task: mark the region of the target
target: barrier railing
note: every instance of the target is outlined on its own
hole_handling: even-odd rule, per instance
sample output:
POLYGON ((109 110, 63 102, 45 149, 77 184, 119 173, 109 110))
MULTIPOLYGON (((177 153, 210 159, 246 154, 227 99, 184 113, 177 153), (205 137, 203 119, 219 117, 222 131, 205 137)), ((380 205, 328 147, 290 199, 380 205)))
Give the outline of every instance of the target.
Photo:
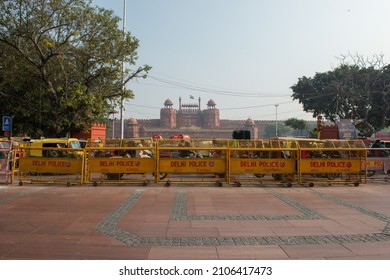
POLYGON ((84 166, 84 149, 62 148, 40 148, 24 147, 18 149, 16 152, 20 155, 18 161, 18 166, 17 170, 18 174, 19 185, 23 185, 25 183, 59 184, 65 184, 69 186, 75 184, 82 184, 83 180, 84 166), (31 154, 39 154, 43 156, 31 156, 31 154))
POLYGON ((210 183, 222 186, 226 180, 228 153, 228 141, 220 139, 199 139, 191 140, 171 139, 163 140, 157 141, 157 183, 165 183, 166 187, 174 183, 191 183, 195 184, 206 183, 210 183))
POLYGON ((367 176, 372 179, 382 179, 389 174, 390 174, 390 149, 388 148, 371 148, 367 149, 367 159, 366 164, 367 172, 367 176))
POLYGON ((314 184, 353 184, 357 186, 362 183, 367 181, 366 163, 367 157, 367 151, 362 141, 334 140, 301 139, 297 141, 299 146, 298 169, 299 184, 309 184, 309 186, 314 186, 314 184))
POLYGON ((156 172, 155 142, 149 139, 106 139, 108 140, 88 141, 85 149, 86 159, 86 164, 84 180, 85 183, 91 183, 96 186, 99 183, 118 183, 122 184, 137 183, 141 183, 145 185, 152 181, 156 182, 155 176, 156 172))
POLYGON ((11 140, 0 139, 0 183, 3 184, 11 184, 13 181, 13 174, 12 169, 14 157, 13 154, 13 144, 11 140))
POLYGON ((269 184, 286 184, 291 187, 296 180, 296 166, 298 147, 295 141, 287 140, 231 140, 229 148, 229 183, 240 187, 242 183, 269 184))
POLYGON ((10 178, 9 174, 17 174, 21 185, 26 182, 37 183, 55 183, 72 184, 91 183, 95 186, 99 183, 117 183, 122 184, 139 183, 146 185, 151 182, 162 183, 169 187, 172 183, 211 184, 221 186, 225 183, 240 186, 244 183, 251 184, 286 184, 291 187, 294 183, 301 184, 350 184, 358 185, 366 181, 371 171, 384 172, 389 168, 390 161, 385 157, 367 157, 367 150, 361 141, 302 139, 236 140, 218 139, 193 139, 189 140, 173 139, 143 139, 99 139, 89 140, 85 149, 57 148, 52 147, 39 148, 28 146, 19 147, 14 153, 8 153, 7 160, 1 161, 2 172, 10 178))

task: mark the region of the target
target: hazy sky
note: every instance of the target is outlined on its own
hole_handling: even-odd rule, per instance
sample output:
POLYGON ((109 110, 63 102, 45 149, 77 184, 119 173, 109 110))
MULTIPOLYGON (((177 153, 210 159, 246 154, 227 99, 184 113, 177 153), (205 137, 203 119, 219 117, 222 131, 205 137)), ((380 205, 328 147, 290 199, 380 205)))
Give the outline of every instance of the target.
MULTIPOLYGON (((298 78, 304 76, 313 77, 315 73, 328 71, 339 65, 339 57, 348 53, 362 55, 369 58, 382 53, 386 63, 390 63, 390 0, 171 0, 126 0, 126 30, 140 40, 138 66, 145 64, 153 66, 148 79, 128 82, 127 87, 134 91, 135 99, 125 101, 126 108, 124 112, 124 118, 159 118, 160 109, 168 97, 174 102, 174 108, 178 108, 179 96, 184 103, 196 102, 201 97, 201 109, 206 109, 208 100, 213 99, 220 110, 220 119, 261 119, 275 120, 277 111, 278 120, 293 118, 312 120, 312 114, 303 112, 301 105, 291 98, 292 92, 290 87, 298 82, 298 78), (189 98, 194 95, 195 100, 189 98)), ((93 5, 111 9, 122 19, 124 0, 94 0, 93 5)))

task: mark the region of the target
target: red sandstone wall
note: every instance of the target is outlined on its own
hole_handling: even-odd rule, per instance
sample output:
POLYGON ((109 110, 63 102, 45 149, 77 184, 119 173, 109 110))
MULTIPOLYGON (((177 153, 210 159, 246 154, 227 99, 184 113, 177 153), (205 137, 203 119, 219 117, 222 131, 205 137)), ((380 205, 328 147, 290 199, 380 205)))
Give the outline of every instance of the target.
POLYGON ((72 137, 80 139, 94 139, 98 138, 105 139, 106 137, 106 124, 94 124, 91 129, 90 132, 84 132, 72 133, 72 137))

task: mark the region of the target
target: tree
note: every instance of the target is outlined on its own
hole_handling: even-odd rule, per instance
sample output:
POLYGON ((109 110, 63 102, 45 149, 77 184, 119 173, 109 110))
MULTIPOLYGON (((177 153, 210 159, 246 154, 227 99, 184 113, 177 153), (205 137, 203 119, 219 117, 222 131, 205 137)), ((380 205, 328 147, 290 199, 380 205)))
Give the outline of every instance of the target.
MULTIPOLYGON (((278 130, 277 128, 278 133, 278 137, 284 137, 288 135, 291 135, 292 131, 292 129, 291 128, 286 126, 283 122, 278 122, 278 130)), ((267 124, 265 127, 265 135, 263 135, 267 138, 275 138, 276 136, 276 124, 267 124)))
POLYGON ((314 117, 321 115, 332 121, 339 119, 354 119, 358 124, 357 128, 361 131, 361 136, 369 137, 375 132, 389 125, 390 103, 390 65, 384 65, 382 56, 377 56, 370 60, 364 59, 358 55, 354 56, 343 56, 341 65, 331 71, 323 73, 317 73, 312 77, 303 77, 298 79, 298 83, 292 86, 293 93, 292 98, 298 100, 302 104, 305 111, 312 112, 314 117), (352 58, 352 63, 347 61, 347 58, 352 58))
POLYGON ((290 118, 285 121, 284 122, 285 125, 288 126, 292 127, 294 130, 298 130, 298 135, 296 136, 300 136, 302 135, 302 131, 306 128, 306 122, 304 120, 300 120, 296 118, 290 118))
POLYGON ((33 136, 63 136, 70 131, 87 131, 94 122, 101 121, 107 117, 112 107, 121 104, 121 100, 135 97, 133 92, 123 87, 129 80, 139 77, 145 78, 150 67, 145 65, 134 70, 126 69, 122 71, 123 64, 132 67, 136 64, 139 41, 128 33, 124 33, 119 27, 119 18, 111 11, 91 6, 91 1, 75 0, 20 0, 8 1, 0 0, 0 96, 9 103, 1 109, 1 113, 14 115, 14 127, 16 131, 29 133, 33 136))

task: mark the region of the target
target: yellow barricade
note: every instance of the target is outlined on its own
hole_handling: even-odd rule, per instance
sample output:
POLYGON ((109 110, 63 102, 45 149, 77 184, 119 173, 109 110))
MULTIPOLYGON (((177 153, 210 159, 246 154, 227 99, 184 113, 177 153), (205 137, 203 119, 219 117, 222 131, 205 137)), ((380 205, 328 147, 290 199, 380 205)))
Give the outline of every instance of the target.
POLYGON ((96 140, 88 140, 85 150, 86 152, 86 165, 84 178, 86 183, 92 183, 96 186, 98 182, 127 184, 125 183, 141 183, 146 186, 150 181, 156 181, 155 176, 156 167, 155 148, 155 142, 150 139, 114 139, 96 140))
POLYGON ((229 183, 239 186, 243 183, 266 184, 276 184, 285 183, 290 187, 296 180, 296 164, 298 147, 295 141, 287 140, 231 140, 229 150, 229 183))
POLYGON ((73 184, 81 184, 83 181, 84 157, 84 149, 62 148, 37 148, 28 146, 20 148, 16 151, 19 154, 17 171, 19 180, 19 186, 26 182, 29 183, 56 184, 65 184, 69 186, 73 184), (42 156, 38 157, 30 155, 40 153, 42 156))
POLYGON ((12 182, 13 174, 18 174, 19 184, 26 182, 37 183, 62 183, 66 184, 91 183, 95 186, 99 183, 141 183, 146 186, 149 182, 162 183, 169 187, 172 183, 203 184, 213 184, 221 186, 225 183, 240 186, 244 183, 273 185, 284 184, 291 187, 294 183, 301 184, 347 184, 351 183, 356 186, 366 181, 371 171, 383 172, 390 167, 390 158, 382 157, 367 158, 367 150, 362 141, 305 139, 289 138, 250 140, 214 139, 140 139, 88 139, 85 149, 21 146, 13 153, 8 148, 1 148, 1 152, 6 149, 7 159, 0 158, 1 173, 7 176, 5 182, 12 182))
POLYGON ((298 142, 299 148, 298 171, 299 183, 303 184, 308 183, 310 187, 316 184, 353 184, 357 186, 361 183, 367 181, 366 163, 367 157, 367 151, 362 141, 354 140, 328 140, 306 139, 300 139, 298 142))
POLYGON ((390 149, 388 148, 371 148, 367 149, 367 162, 366 160, 367 176, 369 177, 373 177, 373 179, 386 179, 385 176, 387 176, 390 172, 390 149))
POLYGON ((223 139, 193 139, 189 140, 177 139, 163 139, 157 141, 157 182, 161 182, 168 186, 173 183, 204 184, 214 184, 221 186, 226 182, 228 151, 228 141, 223 139))

